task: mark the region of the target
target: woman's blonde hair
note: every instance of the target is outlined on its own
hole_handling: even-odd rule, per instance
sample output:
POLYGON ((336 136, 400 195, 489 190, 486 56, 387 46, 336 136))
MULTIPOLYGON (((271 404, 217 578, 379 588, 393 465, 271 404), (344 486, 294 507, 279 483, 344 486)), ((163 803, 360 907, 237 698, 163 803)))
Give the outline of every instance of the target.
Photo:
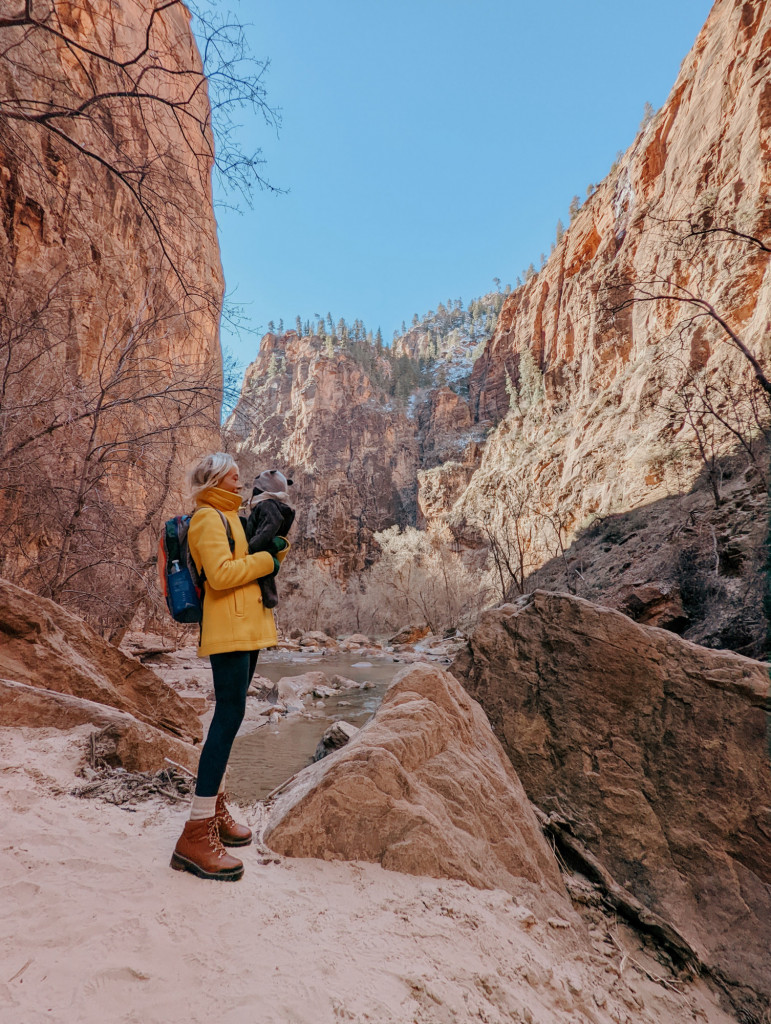
POLYGON ((217 486, 231 469, 237 465, 233 457, 229 453, 217 452, 208 455, 201 459, 188 473, 188 488, 190 500, 194 502, 201 493, 209 488, 217 486))

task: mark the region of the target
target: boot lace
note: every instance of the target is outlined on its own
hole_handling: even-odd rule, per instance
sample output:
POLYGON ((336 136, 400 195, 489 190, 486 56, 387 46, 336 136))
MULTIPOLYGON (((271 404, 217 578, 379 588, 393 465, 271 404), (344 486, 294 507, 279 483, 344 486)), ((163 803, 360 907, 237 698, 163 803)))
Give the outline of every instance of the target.
POLYGON ((209 820, 208 829, 208 838, 209 842, 219 859, 227 853, 227 852, 219 837, 219 826, 216 816, 209 820))
POLYGON ((225 825, 228 829, 232 829, 236 827, 236 823, 229 810, 226 804, 227 796, 226 794, 222 794, 218 810, 217 817, 220 822, 225 825))

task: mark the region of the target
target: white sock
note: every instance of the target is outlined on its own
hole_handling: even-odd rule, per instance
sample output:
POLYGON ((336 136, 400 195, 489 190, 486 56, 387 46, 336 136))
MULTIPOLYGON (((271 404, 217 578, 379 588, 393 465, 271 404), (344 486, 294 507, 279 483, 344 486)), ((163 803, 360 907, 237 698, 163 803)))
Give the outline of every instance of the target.
POLYGON ((202 797, 197 795, 193 797, 189 819, 194 821, 207 819, 215 816, 217 797, 202 797))

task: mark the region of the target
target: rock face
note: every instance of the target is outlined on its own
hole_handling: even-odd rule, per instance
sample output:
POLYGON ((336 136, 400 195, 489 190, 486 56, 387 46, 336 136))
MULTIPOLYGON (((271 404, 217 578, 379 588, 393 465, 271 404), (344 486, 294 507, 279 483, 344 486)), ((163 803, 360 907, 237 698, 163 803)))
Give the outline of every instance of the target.
POLYGON ((459 494, 456 464, 447 466, 448 484, 444 501, 440 467, 422 477, 418 503, 428 525, 448 519, 460 528, 480 513, 505 506, 504 488, 517 495, 529 563, 534 568, 559 552, 591 518, 626 511, 688 490, 704 468, 674 393, 688 373, 728 366, 736 380, 748 381, 747 364, 731 348, 717 324, 709 319, 678 329, 694 312, 671 303, 645 302, 615 313, 610 310, 634 293, 625 282, 654 283, 647 290, 660 293, 667 279, 714 303, 756 355, 769 356, 768 311, 771 301, 771 264, 768 253, 719 233, 688 238, 688 217, 706 227, 729 226, 768 240, 771 222, 768 198, 771 181, 771 87, 769 83, 770 5, 717 0, 665 103, 578 212, 543 269, 505 300, 495 335, 475 363, 469 388, 474 421, 502 421, 487 441, 480 466, 459 494))
POLYGON ((265 838, 271 848, 285 855, 380 862, 385 868, 412 874, 461 879, 479 888, 502 888, 517 892, 524 880, 542 888, 549 900, 566 914, 570 912, 555 858, 545 842, 517 778, 481 710, 448 672, 421 664, 404 670, 395 678, 374 718, 340 750, 305 770, 273 806, 265 838))
POLYGON ((86 0, 76 5, 44 0, 31 11, 39 25, 0 25, 0 181, 0 278, 7 329, 0 335, 4 415, 0 438, 0 506, 6 526, 0 550, 0 572, 99 618, 126 591, 145 586, 137 574, 153 554, 164 500, 193 448, 216 444, 221 386, 218 322, 223 284, 211 197, 212 140, 208 129, 210 110, 188 12, 183 4, 158 5, 145 0, 86 0), (116 556, 107 543, 119 536, 123 550, 116 556), (93 567, 95 551, 104 556, 103 570, 93 567), (37 116, 50 109, 58 112, 52 121, 37 116), (23 489, 18 486, 19 465, 25 466, 23 489))
POLYGON ((486 711, 531 800, 547 813, 557 813, 569 822, 572 833, 640 901, 673 925, 687 940, 713 974, 725 984, 737 1005, 760 1015, 771 1005, 771 777, 768 742, 769 678, 764 665, 731 653, 708 651, 660 629, 641 626, 619 613, 567 595, 537 593, 484 614, 467 652, 455 660, 453 671, 486 711))
MULTIPOLYGON (((81 619, 53 602, 38 597, 4 580, 0 580, 0 677, 37 688, 42 692, 52 691, 127 713, 137 720, 187 742, 198 742, 202 737, 201 724, 193 709, 151 670, 106 642, 81 619)), ((24 719, 16 724, 34 725, 34 716, 25 711, 24 719)), ((50 725, 49 716, 41 712, 41 725, 50 725)), ((24 701, 28 705, 32 698, 28 694, 24 701)))
MULTIPOLYGON (((283 335, 265 335, 257 359, 248 367, 238 406, 229 421, 244 477, 267 468, 279 468, 293 475, 292 495, 297 504, 297 517, 292 533, 293 544, 303 553, 319 557, 346 572, 362 567, 372 554, 372 532, 393 524, 414 522, 418 456, 413 423, 384 396, 365 367, 344 351, 330 355, 318 337, 300 337, 293 331, 283 335)), ((387 364, 384 359, 380 372, 386 373, 387 364)))

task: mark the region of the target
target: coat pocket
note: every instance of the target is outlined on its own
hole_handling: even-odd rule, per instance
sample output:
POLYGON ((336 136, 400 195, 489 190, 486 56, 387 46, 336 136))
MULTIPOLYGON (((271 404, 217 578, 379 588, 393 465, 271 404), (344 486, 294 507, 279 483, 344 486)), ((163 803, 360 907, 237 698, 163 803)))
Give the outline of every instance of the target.
POLYGON ((234 590, 234 595, 235 615, 243 617, 245 613, 244 596, 243 588, 240 587, 234 590))

